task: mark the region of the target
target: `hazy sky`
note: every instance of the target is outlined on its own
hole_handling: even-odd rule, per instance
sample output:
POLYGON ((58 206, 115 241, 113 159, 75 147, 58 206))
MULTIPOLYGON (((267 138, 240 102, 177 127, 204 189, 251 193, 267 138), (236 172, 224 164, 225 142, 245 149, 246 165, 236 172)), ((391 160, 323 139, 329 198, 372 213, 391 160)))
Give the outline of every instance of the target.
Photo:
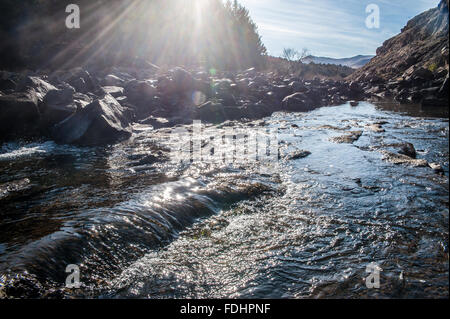
POLYGON ((308 48, 313 55, 343 58, 361 54, 375 54, 376 49, 387 39, 399 33, 400 29, 404 27, 409 19, 422 12, 438 5, 440 0, 290 0, 240 0, 239 2, 249 9, 252 18, 258 27, 264 43, 271 55, 279 56, 285 47, 290 47, 298 49, 308 48), (380 10, 380 28, 367 29, 365 21, 368 15, 365 8, 370 4, 377 4, 380 10))

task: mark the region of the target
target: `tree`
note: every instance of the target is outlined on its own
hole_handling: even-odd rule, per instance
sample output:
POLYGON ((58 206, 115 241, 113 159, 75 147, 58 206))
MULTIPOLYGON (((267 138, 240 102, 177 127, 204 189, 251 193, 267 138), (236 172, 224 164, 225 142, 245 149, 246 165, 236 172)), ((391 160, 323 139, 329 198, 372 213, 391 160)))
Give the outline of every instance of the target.
POLYGON ((296 49, 290 48, 285 48, 283 49, 282 58, 285 59, 288 63, 288 71, 292 73, 293 73, 299 70, 304 62, 305 58, 307 58, 310 54, 309 55, 309 50, 307 48, 303 48, 301 52, 297 51, 296 49))
POLYGON ((235 1, 209 0, 204 2, 196 9, 191 1, 179 0, 81 0, 76 1, 81 10, 81 28, 68 30, 65 25, 65 8, 72 0, 1 0, 0 5, 0 34, 2 38, 0 45, 0 56, 2 63, 7 52, 21 59, 26 67, 63 67, 78 66, 88 63, 98 66, 100 62, 109 65, 129 63, 136 57, 161 65, 194 65, 202 61, 213 68, 245 68, 262 64, 266 50, 257 31, 257 27, 251 19, 248 10, 235 1))

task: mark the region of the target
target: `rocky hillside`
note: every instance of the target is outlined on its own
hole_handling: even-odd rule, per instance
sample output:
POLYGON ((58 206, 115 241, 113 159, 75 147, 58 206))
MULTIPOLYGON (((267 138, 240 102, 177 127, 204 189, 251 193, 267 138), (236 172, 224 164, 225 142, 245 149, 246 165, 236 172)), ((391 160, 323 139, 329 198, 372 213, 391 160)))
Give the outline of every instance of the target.
POLYGON ((362 82, 369 93, 380 98, 393 97, 398 101, 407 103, 411 102, 416 103, 421 102, 428 105, 448 104, 448 72, 449 44, 448 40, 449 22, 448 0, 442 0, 437 7, 422 13, 410 20, 398 35, 384 42, 382 46, 377 49, 377 55, 365 66, 349 76, 349 80, 362 82))

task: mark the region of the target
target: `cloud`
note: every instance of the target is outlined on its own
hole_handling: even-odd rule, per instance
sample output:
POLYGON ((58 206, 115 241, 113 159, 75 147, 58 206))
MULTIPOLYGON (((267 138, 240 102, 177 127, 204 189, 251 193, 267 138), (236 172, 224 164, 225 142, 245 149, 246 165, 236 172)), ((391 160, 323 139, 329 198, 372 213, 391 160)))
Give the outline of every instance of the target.
POLYGON ((381 0, 345 0, 341 1, 325 0, 241 0, 240 2, 248 8, 253 19, 257 24, 263 40, 271 54, 278 55, 282 52, 283 47, 293 47, 298 49, 306 47, 316 55, 331 55, 335 57, 345 57, 358 54, 374 54, 376 49, 387 39, 398 33, 408 20, 417 14, 438 4, 439 0, 399 0, 395 1, 381 0), (365 9, 370 2, 380 6, 381 29, 368 29, 365 25, 366 14, 365 9))

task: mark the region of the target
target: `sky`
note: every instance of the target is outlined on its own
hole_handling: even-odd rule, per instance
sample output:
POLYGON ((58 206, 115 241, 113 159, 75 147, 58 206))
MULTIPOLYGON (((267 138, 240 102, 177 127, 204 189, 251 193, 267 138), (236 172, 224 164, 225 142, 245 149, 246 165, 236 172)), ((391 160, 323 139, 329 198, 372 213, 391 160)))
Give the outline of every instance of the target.
POLYGON ((284 48, 293 48, 300 51, 306 47, 312 55, 339 58, 349 57, 361 54, 366 55, 375 54, 376 50, 386 40, 399 33, 409 20, 420 13, 438 5, 439 0, 240 0, 238 1, 248 9, 253 20, 258 26, 258 31, 270 55, 280 56, 284 48), (370 4, 376 4, 379 9, 379 28, 367 28, 366 20, 370 13, 366 13, 366 7, 370 4))

